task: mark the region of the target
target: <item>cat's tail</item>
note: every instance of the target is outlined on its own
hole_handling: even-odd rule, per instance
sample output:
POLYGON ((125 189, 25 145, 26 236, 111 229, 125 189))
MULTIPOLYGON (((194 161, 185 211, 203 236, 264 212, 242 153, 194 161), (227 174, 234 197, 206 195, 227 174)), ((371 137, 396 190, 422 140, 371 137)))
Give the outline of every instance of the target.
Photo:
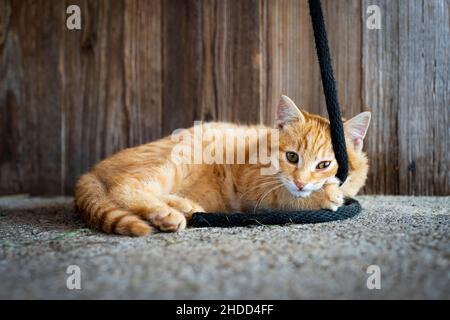
POLYGON ((131 236, 144 236, 156 230, 150 226, 138 216, 117 206, 114 202, 110 200, 103 184, 93 173, 87 173, 80 178, 77 183, 75 189, 75 205, 77 209, 83 216, 89 226, 103 231, 107 233, 114 233, 131 236))

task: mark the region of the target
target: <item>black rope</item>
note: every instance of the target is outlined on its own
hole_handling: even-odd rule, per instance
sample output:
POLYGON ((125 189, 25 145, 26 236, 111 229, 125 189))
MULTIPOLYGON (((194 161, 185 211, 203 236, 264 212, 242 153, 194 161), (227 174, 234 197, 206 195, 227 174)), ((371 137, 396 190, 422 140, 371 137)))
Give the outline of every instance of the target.
MULTIPOLYGON (((328 209, 296 211, 292 212, 277 210, 260 210, 253 214, 235 213, 230 214, 224 213, 195 213, 191 220, 190 225, 196 227, 225 227, 259 225, 279 225, 292 223, 299 224, 328 222, 350 218, 356 215, 361 211, 361 207, 358 201, 353 199, 346 199, 345 204, 339 208, 334 212, 328 209)), ((338 171, 336 175, 343 184, 348 175, 348 161, 342 121, 337 95, 336 84, 334 79, 325 26, 320 0, 309 0, 310 13, 313 27, 316 47, 321 73, 322 82, 330 123, 330 132, 332 140, 333 148, 338 165, 338 171)))
POLYGON ((328 222, 346 219, 353 217, 358 214, 361 210, 360 204, 357 200, 348 198, 343 206, 339 207, 337 211, 333 211, 325 209, 317 210, 292 211, 272 210, 259 210, 255 213, 251 214, 235 213, 228 214, 224 213, 195 213, 191 220, 190 225, 196 227, 229 227, 257 225, 273 225, 296 224, 307 224, 328 222))
POLYGON ((326 30, 321 7, 320 0, 309 0, 309 5, 312 24, 314 33, 317 55, 320 67, 323 90, 325 95, 326 103, 330 124, 330 130, 334 153, 338 165, 337 178, 343 183, 346 179, 348 175, 348 159, 341 114, 337 97, 336 83, 334 78, 332 64, 329 49, 326 30))

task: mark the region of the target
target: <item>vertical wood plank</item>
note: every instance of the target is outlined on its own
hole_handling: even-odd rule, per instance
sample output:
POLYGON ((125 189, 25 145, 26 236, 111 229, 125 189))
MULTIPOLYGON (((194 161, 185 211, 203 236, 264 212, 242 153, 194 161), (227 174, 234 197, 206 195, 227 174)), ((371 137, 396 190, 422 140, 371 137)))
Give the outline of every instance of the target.
POLYGON ((301 107, 308 111, 315 113, 323 113, 326 109, 320 108, 324 100, 321 96, 320 75, 316 57, 312 30, 307 0, 296 1, 292 0, 266 0, 265 5, 266 34, 265 59, 265 69, 267 70, 266 87, 265 121, 269 123, 273 122, 277 103, 282 93, 289 96, 301 107))
POLYGON ((449 164, 450 160, 449 150, 450 144, 449 140, 450 88, 450 26, 449 21, 450 1, 442 0, 432 1, 414 0, 412 1, 400 1, 399 16, 399 67, 399 129, 398 133, 400 142, 399 155, 399 173, 400 193, 417 195, 450 194, 449 164))
POLYGON ((65 32, 64 59, 64 81, 65 95, 67 171, 68 177, 66 184, 66 192, 71 192, 77 177, 101 159, 110 154, 125 147, 129 144, 128 129, 125 107, 123 58, 124 54, 123 16, 124 8, 123 1, 81 1, 74 3, 79 5, 83 14, 83 25, 82 32, 65 32))
MULTIPOLYGON (((431 71, 427 72, 432 81, 431 89, 428 93, 428 97, 432 102, 433 116, 430 120, 432 124, 431 133, 433 137, 431 143, 428 147, 432 155, 433 163, 432 184, 434 189, 429 192, 433 195, 450 195, 450 58, 450 0, 442 0, 435 4, 426 4, 427 12, 432 12, 433 16, 428 22, 432 30, 429 35, 432 39, 434 48, 432 52, 434 59, 428 60, 428 67, 431 61, 431 71)), ((416 190, 417 194, 422 194, 422 190, 416 190)), ((429 40, 425 38, 425 46, 429 40)))
MULTIPOLYGON (((365 110, 368 107, 363 105, 361 92, 362 86, 361 82, 362 74, 361 64, 362 62, 362 30, 363 26, 361 16, 361 0, 356 0, 338 1, 328 0, 324 2, 324 16, 326 23, 330 49, 332 56, 333 65, 341 110, 344 117, 350 118, 365 110)), ((323 98, 323 91, 321 95, 323 98)))
POLYGON ((442 195, 449 194, 449 131, 448 126, 449 112, 449 64, 448 59, 450 47, 449 36, 449 0, 427 1, 365 1, 363 7, 363 16, 368 5, 375 4, 381 8, 382 16, 382 30, 363 30, 364 103, 373 108, 372 132, 368 136, 369 157, 371 161, 371 169, 365 193, 401 194, 429 194, 442 195))
POLYGON ((262 97, 264 88, 262 62, 263 39, 262 28, 262 7, 260 1, 225 1, 215 0, 203 2, 202 21, 203 32, 202 41, 203 53, 205 64, 203 68, 202 86, 205 90, 203 94, 207 99, 202 100, 202 119, 213 119, 225 121, 233 121, 243 123, 261 123, 261 115, 262 97))
POLYGON ((125 114, 128 127, 128 145, 133 146, 161 138, 162 108, 162 73, 161 40, 162 36, 161 29, 161 0, 129 0, 125 2, 124 39, 124 55, 123 60, 125 76, 125 114))
POLYGON ((399 74, 398 70, 399 58, 399 39, 398 20, 399 8, 398 1, 379 0, 375 1, 363 1, 362 14, 365 22, 367 18, 366 10, 369 5, 378 5, 382 13, 382 30, 370 30, 364 27, 363 32, 363 97, 364 105, 369 106, 372 111, 372 118, 369 131, 366 140, 366 146, 370 162, 370 168, 368 180, 365 189, 365 193, 375 193, 398 194, 400 190, 399 177, 399 163, 398 155, 399 151, 398 122, 399 99, 398 92, 399 74))
MULTIPOLYGON (((320 114, 326 116, 326 108, 317 59, 309 9, 307 0, 266 0, 265 5, 266 42, 265 59, 265 67, 267 75, 266 84, 267 84, 265 110, 265 121, 269 123, 273 121, 276 105, 281 94, 287 94, 307 111, 320 114)), ((328 1, 322 1, 325 21, 327 30, 340 103, 344 116, 352 116, 361 111, 361 37, 360 0, 346 1, 328 1)))
POLYGON ((163 133, 168 134, 176 128, 191 126, 194 120, 230 120, 245 123, 260 123, 262 84, 261 67, 262 63, 261 46, 261 9, 259 0, 243 1, 173 1, 164 1, 164 98, 163 133))
POLYGON ((201 1, 185 1, 169 0, 163 2, 163 42, 164 46, 163 63, 163 81, 164 85, 163 96, 163 135, 171 133, 174 129, 191 126, 194 119, 199 119, 199 115, 201 96, 201 79, 200 79, 203 62, 201 42, 201 1))
POLYGON ((65 37, 65 58, 64 77, 66 119, 67 173, 66 192, 71 193, 77 177, 103 158, 123 148, 136 145, 159 138, 161 134, 162 103, 161 58, 161 0, 144 1, 139 0, 129 1, 77 1, 83 13, 84 27, 81 32, 66 32, 65 37))
POLYGON ((62 174, 62 142, 61 129, 62 123, 61 100, 62 95, 59 59, 64 13, 63 4, 44 1, 1 1, 0 48, 0 120, 1 127, 0 152, 0 194, 7 194, 24 192, 34 194, 59 194, 63 193, 62 174))
MULTIPOLYGON (((249 0, 247 1, 230 1, 231 8, 229 26, 231 32, 229 41, 231 41, 233 56, 233 62, 232 66, 233 74, 233 90, 232 94, 231 107, 233 112, 233 121, 238 121, 241 123, 259 123, 262 121, 260 112, 263 86, 262 81, 262 51, 261 44, 262 38, 261 27, 262 9, 260 0, 249 0)), ((230 106, 223 105, 224 109, 230 106)))

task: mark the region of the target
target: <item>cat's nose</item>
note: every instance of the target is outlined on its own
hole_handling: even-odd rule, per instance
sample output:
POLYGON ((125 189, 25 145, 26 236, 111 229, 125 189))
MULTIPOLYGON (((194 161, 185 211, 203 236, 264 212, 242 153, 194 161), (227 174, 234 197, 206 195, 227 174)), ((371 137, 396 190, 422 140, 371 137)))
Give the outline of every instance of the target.
POLYGON ((294 180, 295 184, 300 191, 302 191, 305 186, 305 184, 299 181, 295 181, 294 180))

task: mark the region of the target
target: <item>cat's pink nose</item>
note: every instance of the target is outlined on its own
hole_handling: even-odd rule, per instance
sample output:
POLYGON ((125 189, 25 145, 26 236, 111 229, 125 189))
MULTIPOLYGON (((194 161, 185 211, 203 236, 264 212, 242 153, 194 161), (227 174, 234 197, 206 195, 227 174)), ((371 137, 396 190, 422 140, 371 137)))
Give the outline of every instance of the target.
POLYGON ((294 180, 295 184, 300 191, 302 191, 305 186, 305 184, 299 181, 295 181, 294 180))

